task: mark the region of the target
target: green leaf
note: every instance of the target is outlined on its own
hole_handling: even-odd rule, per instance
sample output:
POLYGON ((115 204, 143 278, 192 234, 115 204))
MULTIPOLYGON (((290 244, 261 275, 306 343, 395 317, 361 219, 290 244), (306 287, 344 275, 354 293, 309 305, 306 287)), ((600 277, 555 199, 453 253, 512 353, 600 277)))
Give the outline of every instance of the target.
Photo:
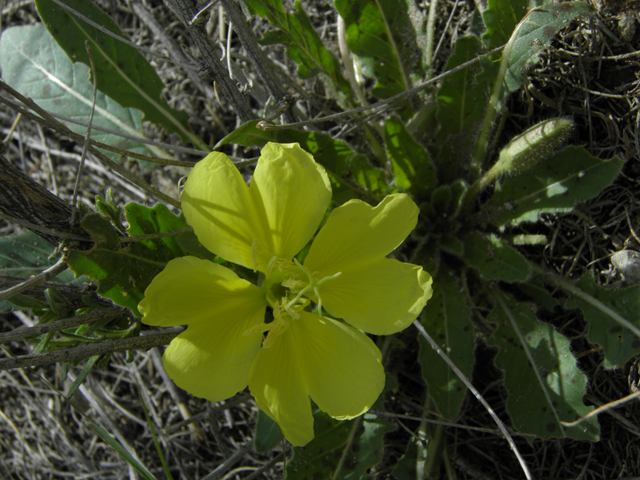
POLYGON ((589 323, 588 340, 602 347, 605 356, 604 365, 607 368, 621 367, 633 356, 640 353, 640 337, 627 328, 620 324, 611 312, 620 316, 640 330, 640 284, 625 288, 604 288, 596 284, 592 272, 588 271, 577 281, 577 287, 585 293, 580 296, 574 296, 567 301, 565 305, 567 309, 578 308, 582 310, 585 320, 589 323))
MULTIPOLYGON (((434 292, 423 312, 421 322, 429 334, 467 378, 471 378, 474 362, 475 334, 471 321, 471 311, 466 302, 466 294, 462 292, 455 278, 447 275, 442 275, 434 279, 434 292)), ((456 419, 467 390, 464 384, 446 364, 424 338, 419 337, 420 346, 419 361, 422 371, 422 375, 428 386, 428 393, 445 419, 452 422, 456 419)))
POLYGON ((346 444, 353 421, 340 421, 334 419, 318 409, 314 414, 314 439, 303 447, 293 447, 293 456, 286 469, 286 480, 301 480, 315 476, 319 478, 332 478, 332 474, 337 466, 342 454, 342 447, 346 444))
POLYGON ((498 293, 501 298, 487 319, 499 326, 489 344, 500 348, 495 360, 496 365, 505 372, 504 383, 508 393, 506 407, 515 428, 520 432, 534 434, 541 438, 555 437, 597 441, 599 437, 599 425, 596 416, 574 427, 565 427, 559 422, 572 422, 592 411, 594 407, 586 407, 582 400, 586 392, 587 377, 577 368, 575 359, 571 353, 569 340, 555 330, 553 326, 539 321, 533 312, 532 306, 518 301, 510 296, 498 293))
POLYGON ((529 0, 488 0, 487 7, 482 13, 482 17, 486 27, 486 32, 481 36, 487 50, 491 50, 507 43, 509 40, 516 26, 526 14, 529 8, 529 0))
MULTIPOLYGON (((19 235, 8 236, 0 238, 0 273, 10 275, 25 277, 39 273, 55 264, 59 258, 59 253, 54 255, 55 247, 34 233, 27 232, 19 235)), ((72 272, 67 270, 55 277, 53 281, 80 283, 90 280, 85 277, 75 280, 72 272)), ((6 312, 16 308, 8 301, 0 302, 0 312, 6 312)), ((16 299, 21 306, 29 301, 28 297, 20 296, 16 299)))
MULTIPOLYGON (((90 214, 83 219, 82 224, 97 244, 89 251, 71 251, 66 260, 76 275, 84 274, 99 282, 98 293, 112 300, 117 304, 129 308, 137 316, 141 316, 136 306, 144 296, 144 292, 154 278, 165 266, 169 260, 186 254, 174 236, 128 243, 122 246, 116 231, 107 219, 98 214, 90 214)), ((125 206, 125 215, 130 225, 129 230, 130 235, 142 235, 167 232, 184 228, 188 225, 183 218, 173 215, 162 203, 150 208, 132 203, 125 206)))
MULTIPOLYGON (((508 55, 508 63, 505 81, 508 93, 514 91, 521 87, 525 80, 527 68, 538 61, 538 55, 544 48, 548 47, 552 40, 560 29, 566 27, 569 22, 579 16, 592 14, 595 10, 589 3, 578 1, 553 4, 536 8, 530 12, 516 33, 517 36, 509 53, 505 50, 505 55, 508 55)), ((519 7, 514 7, 514 11, 519 11, 519 7)), ((518 3, 510 1, 511 6, 518 3)))
POLYGON ((462 258, 470 265, 479 270, 483 277, 489 280, 500 280, 508 282, 523 282, 531 278, 531 268, 525 258, 516 250, 505 242, 494 235, 486 235, 475 230, 464 239, 464 254, 462 258))
POLYGON ((396 0, 334 0, 335 8, 344 20, 346 29, 346 38, 349 49, 360 57, 364 74, 377 80, 371 93, 380 98, 386 98, 405 91, 412 86, 407 75, 412 70, 424 71, 421 49, 417 45, 414 30, 409 21, 405 2, 396 0), (406 71, 402 59, 407 62, 406 71))
POLYGON ((415 438, 411 438, 403 455, 398 461, 392 472, 393 478, 400 480, 415 480, 418 478, 422 478, 422 476, 418 476, 418 463, 424 464, 425 463, 427 448, 422 448, 420 453, 423 453, 419 459, 418 442, 415 438))
POLYGON ((625 162, 616 156, 610 160, 602 160, 589 154, 583 147, 567 146, 556 154, 539 162, 530 169, 517 176, 505 178, 502 183, 497 185, 493 197, 484 209, 495 221, 501 227, 508 223, 517 224, 524 221, 536 221, 542 212, 566 212, 572 210, 576 203, 595 197, 616 178, 625 162))
POLYGON ((254 448, 257 453, 261 453, 268 452, 280 443, 283 439, 280 429, 277 423, 273 420, 261 410, 259 410, 255 433, 254 448))
MULTIPOLYGON (((89 68, 81 63, 73 64, 46 29, 40 25, 12 27, 4 31, 0 40, 0 64, 3 74, 3 80, 22 94, 34 100, 45 110, 88 123, 93 99, 93 87, 89 80, 89 68)), ((123 107, 103 93, 97 92, 95 110, 92 125, 131 135, 142 136, 142 115, 138 110, 123 107)), ((116 147, 142 154, 153 153, 145 145, 124 138, 120 136, 93 129, 91 135, 93 139, 116 147)), ((86 126, 65 122, 72 131, 85 135, 87 130, 86 126)), ((119 160, 119 155, 105 151, 104 153, 115 160, 119 160)))
POLYGON ((89 358, 86 362, 81 371, 76 378, 67 393, 67 399, 71 399, 86 377, 91 371, 96 363, 101 357, 101 355, 97 355, 89 358))
MULTIPOLYGON (((85 40, 89 43, 96 70, 97 85, 99 90, 113 99, 124 107, 137 108, 143 112, 146 120, 162 125, 168 132, 179 134, 183 142, 192 142, 201 148, 206 146, 190 131, 187 113, 169 107, 162 99, 162 91, 164 84, 152 66, 138 50, 104 33, 50 0, 36 0, 36 8, 46 27, 69 57, 74 61, 90 65, 89 55, 85 48, 85 40)), ((63 0, 66 5, 118 36, 127 38, 126 34, 117 26, 109 16, 88 0, 63 0)))
MULTIPOLYGON (((446 77, 438 91, 437 100, 438 108, 437 117, 440 128, 435 136, 436 142, 438 166, 443 181, 448 182, 461 177, 460 171, 467 169, 475 149, 477 135, 481 127, 490 93, 497 74, 497 65, 485 59, 446 77)), ((457 40, 453 53, 448 60, 444 70, 447 71, 479 56, 482 46, 479 40, 474 35, 466 35, 457 40)))
POLYGON ((548 289, 544 287, 538 279, 534 277, 527 282, 517 286, 523 293, 531 298, 538 306, 550 311, 553 311, 554 308, 559 305, 558 300, 550 293, 548 289))
POLYGON ((436 185, 437 181, 435 168, 431 162, 428 151, 421 145, 407 132, 404 122, 398 116, 391 116, 385 123, 385 142, 386 150, 394 172, 396 183, 399 187, 415 195, 429 193, 436 185))
MULTIPOLYGON (((472 166, 472 180, 476 179, 489 149, 489 134, 494 131, 494 118, 503 108, 503 101, 507 94, 520 88, 524 82, 526 69, 538 59, 537 54, 550 43, 555 34, 571 20, 582 14, 592 13, 593 9, 587 4, 583 2, 566 2, 537 8, 529 13, 518 25, 517 30, 509 34, 509 40, 504 48, 500 65, 495 81, 484 120, 476 144, 472 166)), ((498 18, 498 22, 507 22, 496 27, 495 32, 504 32, 499 35, 501 45, 503 33, 505 36, 511 27, 503 26, 511 23, 519 18, 523 4, 521 0, 517 3, 500 0, 495 0, 494 5, 501 5, 494 13, 498 18)))
POLYGON ((132 467, 146 480, 156 480, 156 477, 151 474, 146 467, 133 457, 125 447, 115 438, 102 427, 91 419, 87 418, 90 426, 102 439, 106 443, 116 450, 117 453, 132 467))
POLYGON ((280 30, 267 32, 262 43, 268 45, 275 43, 281 43, 287 46, 287 55, 298 64, 298 75, 304 79, 323 73, 344 94, 348 96, 351 89, 349 83, 341 74, 341 67, 337 59, 324 45, 318 34, 311 24, 299 1, 295 1, 295 13, 284 12, 282 0, 245 0, 245 4, 258 15, 268 18, 270 24, 280 30))
POLYGON ((396 429, 388 420, 380 419, 376 415, 367 414, 354 420, 338 421, 318 409, 314 414, 314 439, 304 447, 293 447, 294 454, 286 469, 286 480, 301 480, 311 478, 331 478, 349 480, 356 480, 368 478, 367 470, 381 461, 383 449, 383 434, 396 429), (354 427, 356 431, 347 452, 345 447, 354 427), (335 475, 338 465, 341 465, 341 470, 335 475))
POLYGON ((294 129, 276 129, 263 131, 255 127, 259 120, 254 120, 244 124, 218 142, 214 150, 226 144, 239 144, 245 146, 264 146, 267 142, 290 143, 297 142, 305 150, 313 155, 316 161, 326 169, 332 181, 334 202, 340 204, 349 199, 357 197, 362 193, 370 193, 381 198, 388 190, 383 170, 375 168, 370 164, 364 155, 356 154, 345 142, 333 139, 328 134, 310 131, 302 131, 294 129))

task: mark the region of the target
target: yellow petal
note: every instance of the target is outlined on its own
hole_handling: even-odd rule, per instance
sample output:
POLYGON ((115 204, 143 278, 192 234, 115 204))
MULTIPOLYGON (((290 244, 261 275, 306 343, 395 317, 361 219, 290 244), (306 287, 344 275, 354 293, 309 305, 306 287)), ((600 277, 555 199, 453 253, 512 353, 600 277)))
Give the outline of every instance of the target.
POLYGON ((255 240, 261 243, 264 250, 270 250, 274 247, 269 241, 267 221, 260 203, 256 205, 250 194, 249 189, 237 168, 225 154, 213 152, 195 165, 188 177, 181 199, 181 204, 184 215, 200 241, 207 249, 229 261, 250 268, 254 268, 252 249, 255 240))
POLYGON ((432 277, 419 266, 381 257, 379 261, 356 268, 343 271, 337 278, 326 281, 320 288, 323 307, 332 315, 343 319, 350 324, 368 333, 379 335, 387 335, 403 330, 418 316, 432 294, 432 277))
POLYGON ((214 263, 194 257, 181 257, 170 261, 162 272, 154 278, 138 308, 144 315, 142 321, 148 325, 171 326, 187 324, 188 328, 171 342, 163 357, 164 368, 178 386, 192 394, 213 401, 219 401, 230 397, 247 386, 249 370, 258 352, 262 339, 261 335, 243 336, 244 332, 253 326, 263 323, 266 304, 263 290, 240 278, 230 270, 214 263))
POLYGON ((262 202, 270 230, 273 252, 276 256, 290 260, 305 246, 315 233, 322 220, 331 200, 331 186, 324 168, 316 163, 312 156, 301 148, 297 143, 287 144, 267 143, 261 152, 261 156, 251 182, 251 191, 256 202, 262 202))
POLYGON ((379 350, 367 336, 350 326, 303 311, 299 320, 293 321, 288 329, 276 339, 270 348, 261 350, 250 372, 250 388, 259 407, 279 424, 284 435, 294 446, 304 445, 313 438, 313 424, 309 396, 316 402, 320 409, 339 419, 353 418, 368 410, 382 391, 385 379, 379 350))
POLYGON ((264 271, 272 256, 290 259, 302 249, 315 232, 322 219, 331 198, 331 188, 326 172, 313 158, 296 144, 282 144, 268 143, 262 150, 251 184, 247 186, 238 170, 224 154, 215 152, 209 155, 194 167, 187 180, 181 201, 184 214, 202 244, 212 252, 234 263, 264 271))
POLYGON ((314 240, 303 265, 313 272, 318 272, 318 278, 326 276, 378 260, 397 248, 416 226, 419 209, 407 194, 388 195, 378 206, 373 207, 359 200, 352 200, 333 210, 327 221, 314 240))
POLYGON ((271 418, 278 423, 284 436, 295 446, 303 446, 313 439, 314 435, 312 411, 307 390, 302 383, 303 379, 296 359, 299 355, 291 326, 283 333, 275 338, 274 343, 268 348, 261 348, 252 366, 249 376, 249 388, 255 399, 257 406, 271 418))

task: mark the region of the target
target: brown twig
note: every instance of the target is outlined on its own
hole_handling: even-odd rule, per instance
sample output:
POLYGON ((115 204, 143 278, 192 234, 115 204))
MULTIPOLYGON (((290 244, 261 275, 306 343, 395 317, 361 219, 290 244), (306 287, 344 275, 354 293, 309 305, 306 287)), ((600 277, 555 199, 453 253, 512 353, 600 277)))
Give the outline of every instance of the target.
POLYGON ((227 70, 221 63, 217 56, 214 45, 207 34, 205 28, 206 22, 201 19, 195 22, 191 22, 198 12, 197 6, 195 0, 170 0, 178 9, 182 16, 182 20, 189 30, 196 45, 200 51, 203 59, 214 81, 227 101, 231 105, 242 122, 245 123, 256 118, 251 108, 247 99, 238 89, 235 83, 229 76, 227 70))
POLYGON ((0 359, 0 371, 20 368, 31 367, 84 359, 94 356, 135 349, 146 350, 155 346, 167 344, 181 332, 185 329, 182 327, 177 327, 158 333, 153 333, 133 338, 129 338, 112 341, 106 341, 99 343, 86 343, 77 347, 32 355, 26 355, 14 358, 0 359))
POLYGON ((126 314, 129 311, 120 307, 116 308, 110 308, 98 309, 85 314, 31 327, 19 328, 6 333, 0 334, 0 343, 6 343, 24 338, 39 336, 43 334, 99 321, 115 318, 126 314))
MULTIPOLYGON (((5 103, 17 110, 21 113, 60 133, 69 137, 80 145, 84 143, 85 139, 83 135, 77 134, 61 123, 31 99, 24 96, 2 81, 0 81, 0 89, 5 90, 20 101, 26 106, 36 112, 43 119, 39 119, 25 108, 19 107, 5 101, 6 99, 0 97, 0 102, 5 103)), ((92 144, 87 149, 106 166, 120 175, 130 182, 151 195, 177 208, 180 208, 180 202, 165 194, 137 178, 120 165, 114 162, 101 152, 92 144)))
MULTIPOLYGON (((236 0, 220 0, 242 44, 253 64, 258 74, 269 92, 278 105, 286 100, 287 94, 282 87, 282 81, 277 78, 274 71, 273 65, 259 45, 254 33, 247 23, 246 18, 236 0)), ((283 113, 288 124, 296 121, 288 108, 283 113)))

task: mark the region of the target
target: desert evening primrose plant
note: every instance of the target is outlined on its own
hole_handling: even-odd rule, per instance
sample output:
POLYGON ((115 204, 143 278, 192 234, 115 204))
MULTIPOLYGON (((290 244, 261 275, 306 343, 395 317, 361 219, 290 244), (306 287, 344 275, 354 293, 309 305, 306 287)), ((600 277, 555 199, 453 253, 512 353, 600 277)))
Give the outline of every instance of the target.
POLYGON ((331 186, 324 168, 296 144, 268 143, 263 149, 249 187, 228 157, 215 151, 195 166, 188 177, 181 201, 184 214, 203 246, 226 260, 259 272, 259 286, 249 283, 224 266, 192 256, 176 258, 152 281, 138 307, 146 324, 166 327, 187 324, 188 328, 171 342, 163 357, 165 369, 178 386, 197 396, 220 402, 249 386, 259 408, 280 425, 283 434, 295 447, 307 444, 314 436, 310 396, 318 407, 336 419, 350 419, 367 412, 383 390, 385 378, 380 351, 366 334, 386 335, 402 331, 417 317, 431 295, 431 276, 419 266, 386 258, 416 226, 419 209, 407 194, 391 194, 374 207, 356 199, 334 209, 314 240, 302 264, 295 257, 314 236, 331 201, 331 186), (273 321, 265 322, 267 307, 273 312, 273 321))

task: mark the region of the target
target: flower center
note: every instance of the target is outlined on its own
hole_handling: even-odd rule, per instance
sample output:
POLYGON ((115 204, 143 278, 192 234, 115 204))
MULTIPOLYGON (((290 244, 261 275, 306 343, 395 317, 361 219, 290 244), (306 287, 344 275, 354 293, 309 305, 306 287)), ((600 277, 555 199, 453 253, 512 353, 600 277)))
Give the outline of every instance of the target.
POLYGON ((292 320, 300 319, 300 312, 310 305, 312 300, 317 304, 318 314, 322 317, 322 307, 321 288, 324 283, 341 275, 341 272, 319 279, 296 259, 289 261, 273 255, 267 266, 265 279, 263 284, 268 304, 273 308, 274 321, 267 324, 258 325, 246 331, 243 335, 251 335, 269 332, 263 344, 266 349, 273 343, 273 339, 284 331, 292 320))

